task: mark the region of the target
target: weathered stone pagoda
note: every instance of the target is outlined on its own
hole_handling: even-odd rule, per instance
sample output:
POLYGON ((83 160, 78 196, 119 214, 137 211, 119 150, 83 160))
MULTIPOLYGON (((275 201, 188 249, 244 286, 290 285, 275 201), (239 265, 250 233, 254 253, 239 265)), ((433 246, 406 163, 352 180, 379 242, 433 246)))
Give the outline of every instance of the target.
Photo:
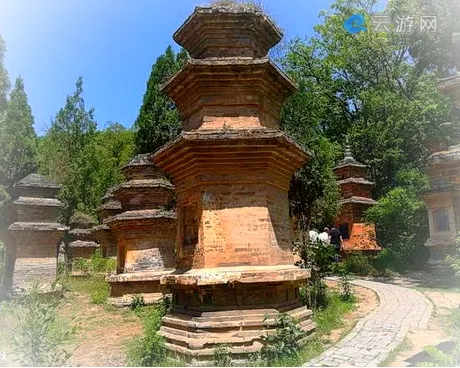
POLYGON ((107 279, 111 287, 109 303, 118 306, 125 306, 131 304, 132 297, 137 294, 142 294, 146 303, 153 303, 162 298, 165 288, 160 286, 160 277, 174 271, 175 261, 176 214, 173 208, 174 202, 174 187, 160 170, 147 160, 146 155, 137 155, 128 165, 123 168, 123 172, 128 181, 121 184, 113 190, 113 197, 121 203, 122 211, 114 216, 108 217, 105 221, 116 238, 117 248, 117 274, 110 275, 107 279))
MULTIPOLYGON (((431 272, 440 276, 452 274, 452 269, 446 261, 446 256, 454 252, 456 239, 460 230, 460 145, 449 145, 446 140, 439 140, 431 139, 427 145, 431 152, 425 171, 430 181, 430 188, 423 193, 423 199, 427 207, 428 213, 430 237, 425 244, 430 250, 430 258, 427 265, 431 272)), ((440 91, 451 97, 455 108, 460 108, 460 75, 439 80, 438 87, 440 91)))
POLYGON ((369 180, 368 167, 357 161, 353 156, 349 145, 347 144, 345 148, 345 153, 344 157, 333 170, 338 180, 338 184, 340 188, 342 209, 336 220, 336 226, 340 231, 344 240, 343 252, 356 251, 376 251, 381 249, 376 242, 375 225, 363 223, 363 215, 365 211, 376 203, 372 198, 371 190, 375 184, 369 180))
POLYGON ((103 198, 103 202, 97 210, 99 220, 100 224, 94 227, 93 231, 100 245, 101 253, 104 258, 110 258, 117 257, 117 244, 115 236, 110 229, 106 222, 108 218, 117 214, 122 211, 121 203, 114 198, 113 193, 114 188, 110 188, 106 194, 103 198))
POLYGON ((69 237, 68 250, 68 256, 70 260, 83 259, 89 259, 100 246, 97 242, 97 239, 93 230, 96 223, 93 219, 86 215, 83 214, 79 217, 74 215, 70 220, 69 226, 71 230, 68 233, 69 237))
POLYGON ((61 187, 49 181, 41 175, 31 174, 14 185, 13 200, 9 209, 9 219, 11 223, 6 234, 5 244, 6 248, 6 266, 3 285, 5 289, 13 294, 20 292, 27 288, 31 282, 39 282, 45 292, 50 290, 52 284, 56 279, 58 250, 64 234, 68 229, 57 221, 58 213, 63 205, 56 197, 61 187))
POLYGON ((266 15, 243 4, 232 4, 197 8, 174 35, 174 40, 188 51, 191 56, 182 70, 172 77, 163 88, 179 108, 183 122, 183 130, 180 136, 151 155, 150 159, 170 176, 175 184, 178 200, 177 271, 161 279, 173 292, 173 309, 164 319, 160 332, 166 339, 167 352, 195 365, 210 364, 217 344, 227 344, 235 362, 247 360, 249 354, 259 351, 262 346, 261 337, 274 327, 270 325, 278 312, 288 312, 298 319, 300 327, 310 334, 316 325, 310 320, 311 312, 299 302, 298 287, 309 278, 310 271, 293 266, 292 233, 289 216, 288 191, 292 174, 308 160, 308 154, 278 128, 280 110, 286 97, 295 91, 295 86, 267 57, 268 51, 282 39, 282 33, 266 15))

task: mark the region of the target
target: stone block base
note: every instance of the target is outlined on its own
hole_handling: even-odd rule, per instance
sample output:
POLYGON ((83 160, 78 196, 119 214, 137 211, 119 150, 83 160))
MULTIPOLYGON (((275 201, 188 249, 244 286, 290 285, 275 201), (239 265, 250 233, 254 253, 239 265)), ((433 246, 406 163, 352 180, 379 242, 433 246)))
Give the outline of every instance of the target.
POLYGON ((168 293, 168 289, 164 285, 160 285, 160 278, 162 275, 172 271, 165 271, 161 272, 131 273, 113 275, 107 276, 107 281, 110 285, 111 290, 108 303, 116 307, 126 307, 131 305, 133 298, 137 295, 142 295, 146 305, 151 305, 156 303, 163 299, 164 294, 168 293))
POLYGON ((311 338, 316 326, 311 319, 312 312, 298 303, 289 303, 278 308, 238 309, 219 311, 200 312, 183 309, 173 308, 169 314, 163 318, 163 322, 159 332, 166 340, 166 346, 168 354, 171 358, 193 366, 212 366, 215 348, 222 344, 227 346, 232 356, 232 364, 246 366, 251 354, 259 352, 263 346, 262 336, 267 334, 274 333, 274 321, 279 312, 287 312, 297 320, 301 329, 307 332, 307 336, 299 343, 304 344, 311 338))

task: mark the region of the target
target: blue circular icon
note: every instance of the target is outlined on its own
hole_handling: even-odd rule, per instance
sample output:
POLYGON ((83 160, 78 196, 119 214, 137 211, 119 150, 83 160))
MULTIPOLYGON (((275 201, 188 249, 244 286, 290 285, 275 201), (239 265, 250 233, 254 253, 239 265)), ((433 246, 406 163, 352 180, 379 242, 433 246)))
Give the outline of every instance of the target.
POLYGON ((360 14, 354 14, 348 18, 344 23, 343 26, 345 30, 352 34, 355 34, 361 31, 365 31, 368 29, 364 26, 365 20, 364 15, 360 14))

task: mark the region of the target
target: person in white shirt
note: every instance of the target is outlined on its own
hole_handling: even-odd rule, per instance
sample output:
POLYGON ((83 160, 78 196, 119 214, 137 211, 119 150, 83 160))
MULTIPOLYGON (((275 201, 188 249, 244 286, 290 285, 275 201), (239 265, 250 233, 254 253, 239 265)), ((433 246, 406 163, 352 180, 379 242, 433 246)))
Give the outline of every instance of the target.
POLYGON ((329 228, 327 227, 325 227, 323 231, 318 236, 318 241, 320 241, 325 244, 329 245, 330 243, 329 232, 329 228))
POLYGON ((318 232, 314 230, 310 230, 309 233, 309 237, 310 243, 316 243, 318 239, 318 232))

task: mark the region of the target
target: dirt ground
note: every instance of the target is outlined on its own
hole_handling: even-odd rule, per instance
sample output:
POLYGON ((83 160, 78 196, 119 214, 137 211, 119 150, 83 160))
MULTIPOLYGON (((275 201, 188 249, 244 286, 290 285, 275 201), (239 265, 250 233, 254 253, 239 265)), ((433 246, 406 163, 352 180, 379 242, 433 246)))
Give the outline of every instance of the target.
POLYGON ((125 309, 117 309, 104 306, 91 304, 87 295, 73 294, 68 296, 69 299, 66 305, 61 309, 61 315, 68 320, 73 320, 73 324, 77 324, 77 330, 76 343, 72 344, 74 353, 68 365, 91 366, 126 366, 126 352, 127 342, 131 340, 137 335, 142 334, 142 327, 139 319, 132 311, 125 309))
MULTIPOLYGON (((67 366, 123 366, 127 365, 126 358, 127 342, 136 336, 142 333, 142 327, 139 319, 130 309, 117 309, 102 305, 96 305, 91 303, 88 295, 73 293, 66 293, 64 303, 59 312, 63 324, 70 326, 77 326, 76 334, 72 340, 65 348, 74 353, 67 366)), ((0 324, 4 327, 0 336, 0 353, 6 352, 7 363, 0 363, 0 366, 20 366, 8 344, 11 334, 15 327, 9 316, 3 313, 0 317, 0 324)))

